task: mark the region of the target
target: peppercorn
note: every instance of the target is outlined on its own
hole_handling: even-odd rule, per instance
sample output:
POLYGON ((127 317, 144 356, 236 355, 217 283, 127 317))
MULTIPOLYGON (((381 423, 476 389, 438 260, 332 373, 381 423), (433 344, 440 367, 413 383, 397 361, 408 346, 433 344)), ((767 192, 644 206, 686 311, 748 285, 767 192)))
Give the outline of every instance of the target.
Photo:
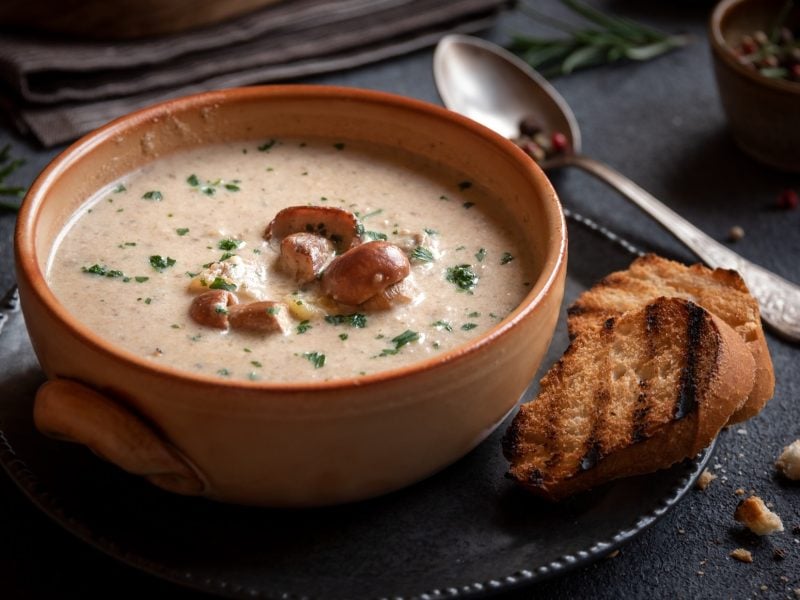
POLYGON ((565 152, 569 150, 569 141, 565 134, 561 132, 553 132, 551 137, 551 141, 552 147, 554 152, 559 153, 565 152))
POLYGON ((791 210, 796 209, 800 200, 796 191, 787 187, 779 194, 777 202, 777 207, 784 210, 791 210))
POLYGON ((519 131, 521 135, 531 137, 542 131, 542 127, 536 118, 531 116, 526 116, 520 121, 519 126, 519 131))
POLYGON ((728 233, 728 240, 732 242, 738 241, 744 237, 745 233, 743 228, 739 226, 732 226, 728 233))

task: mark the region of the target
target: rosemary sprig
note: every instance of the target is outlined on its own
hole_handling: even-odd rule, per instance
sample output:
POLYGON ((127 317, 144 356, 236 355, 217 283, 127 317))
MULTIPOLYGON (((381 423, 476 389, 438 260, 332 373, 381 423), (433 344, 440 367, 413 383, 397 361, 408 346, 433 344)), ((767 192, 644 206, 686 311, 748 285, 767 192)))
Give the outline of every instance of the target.
POLYGON ((687 36, 666 34, 629 19, 608 14, 594 8, 581 0, 559 0, 574 14, 586 21, 587 25, 576 26, 549 16, 527 5, 522 5, 520 10, 538 21, 567 35, 556 38, 543 38, 528 36, 514 36, 510 49, 547 77, 569 74, 576 70, 616 62, 624 59, 640 61, 649 60, 676 48, 686 45, 689 41, 687 36))
MULTIPOLYGON (((25 191, 25 187, 5 185, 5 180, 21 166, 25 163, 23 159, 10 159, 10 145, 6 144, 0 151, 0 196, 5 196, 22 197, 25 191)), ((0 200, 0 211, 18 212, 18 206, 14 204, 0 200)))

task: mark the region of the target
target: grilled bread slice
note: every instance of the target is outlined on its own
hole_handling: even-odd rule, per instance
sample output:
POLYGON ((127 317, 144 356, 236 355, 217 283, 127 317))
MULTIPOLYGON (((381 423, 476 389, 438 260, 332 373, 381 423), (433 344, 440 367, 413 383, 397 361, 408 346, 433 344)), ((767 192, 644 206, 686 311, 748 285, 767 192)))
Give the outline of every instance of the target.
POLYGON ((737 272, 723 269, 712 270, 702 265, 687 266, 652 254, 636 259, 627 270, 612 273, 579 297, 569 310, 568 327, 572 339, 584 331, 602 326, 606 319, 641 306, 659 296, 678 297, 693 301, 720 318, 736 331, 746 343, 756 363, 755 385, 743 407, 731 416, 730 424, 737 423, 756 415, 773 395, 775 382, 773 367, 761 323, 758 304, 737 272))
POLYGON ((740 337, 724 322, 689 300, 662 297, 638 309, 606 320, 601 328, 589 330, 575 338, 563 357, 542 378, 538 397, 520 408, 504 438, 503 451, 510 464, 509 475, 537 495, 556 500, 616 478, 652 472, 693 456, 709 444, 747 397, 753 386, 755 366, 753 357, 740 337))

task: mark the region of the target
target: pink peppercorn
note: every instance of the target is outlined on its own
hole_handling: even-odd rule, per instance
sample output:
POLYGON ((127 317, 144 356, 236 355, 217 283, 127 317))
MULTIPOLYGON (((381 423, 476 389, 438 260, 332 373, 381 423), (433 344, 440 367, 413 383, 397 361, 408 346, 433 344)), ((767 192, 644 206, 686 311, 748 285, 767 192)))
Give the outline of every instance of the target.
POLYGON ((792 189, 786 188, 780 194, 777 203, 778 208, 786 210, 792 210, 796 208, 800 202, 797 192, 792 189))
POLYGON ((565 152, 569 150, 569 141, 565 134, 561 132, 553 132, 551 137, 551 141, 552 147, 554 152, 558 153, 565 152))

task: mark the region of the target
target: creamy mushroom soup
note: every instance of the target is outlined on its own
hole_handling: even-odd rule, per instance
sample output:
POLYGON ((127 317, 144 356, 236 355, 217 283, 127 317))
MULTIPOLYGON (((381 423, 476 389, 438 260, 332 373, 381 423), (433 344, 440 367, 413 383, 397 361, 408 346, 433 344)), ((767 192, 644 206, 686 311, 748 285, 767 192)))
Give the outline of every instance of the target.
POLYGON ((109 185, 89 199, 64 232, 49 261, 48 281, 57 297, 81 321, 107 340, 156 363, 223 378, 275 381, 327 380, 369 374, 433 357, 458 346, 492 328, 522 301, 536 275, 528 250, 519 247, 511 228, 504 225, 491 195, 464 175, 393 149, 357 143, 322 140, 282 139, 208 146, 161 158, 109 185))

